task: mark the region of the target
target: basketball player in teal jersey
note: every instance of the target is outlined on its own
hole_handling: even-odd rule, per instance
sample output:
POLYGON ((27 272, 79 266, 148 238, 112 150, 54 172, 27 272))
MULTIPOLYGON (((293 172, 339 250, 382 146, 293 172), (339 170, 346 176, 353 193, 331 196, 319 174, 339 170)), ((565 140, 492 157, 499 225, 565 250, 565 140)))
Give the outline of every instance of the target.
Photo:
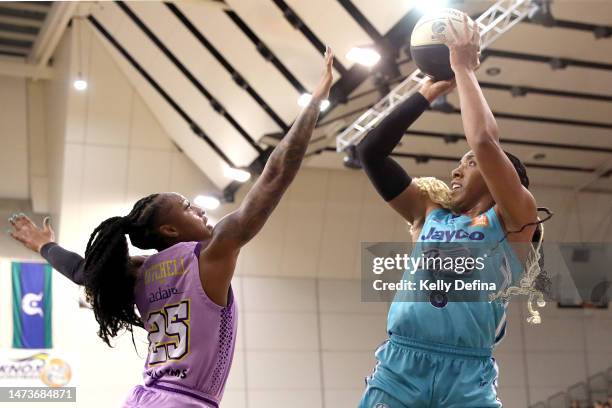
MULTIPOLYGON (((454 81, 426 82, 420 91, 398 106, 357 146, 357 153, 369 178, 385 201, 412 225, 413 241, 430 242, 440 241, 469 242, 476 240, 484 244, 497 244, 509 266, 489 261, 486 265, 487 272, 520 274, 527 254, 511 247, 518 243, 530 243, 538 230, 536 201, 527 188, 529 184, 525 168, 519 159, 501 149, 497 124, 478 84, 474 71, 479 65, 479 29, 468 29, 463 32, 454 32, 453 40, 449 42, 451 65, 456 77, 454 81), (465 135, 470 148, 453 171, 450 190, 442 181, 431 178, 411 179, 401 167, 389 157, 409 126, 419 117, 436 97, 453 89, 456 81, 465 135)), ((434 302, 402 302, 395 299, 390 308, 387 329, 390 337, 376 352, 377 364, 373 374, 366 379, 367 386, 360 404, 361 408, 440 408, 501 407, 496 392, 497 370, 491 351, 506 331, 506 301, 454 302, 439 305, 434 302)))

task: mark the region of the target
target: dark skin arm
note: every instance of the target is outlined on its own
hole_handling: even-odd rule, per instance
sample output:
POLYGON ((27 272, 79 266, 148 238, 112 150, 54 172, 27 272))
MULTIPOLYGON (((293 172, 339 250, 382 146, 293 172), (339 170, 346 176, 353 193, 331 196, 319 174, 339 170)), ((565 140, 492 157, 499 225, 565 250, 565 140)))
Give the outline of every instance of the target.
POLYGON ((326 52, 324 72, 308 106, 300 113, 287 134, 276 147, 270 156, 262 174, 247 194, 239 208, 219 221, 213 230, 212 237, 202 248, 199 260, 201 281, 206 293, 211 300, 220 305, 227 305, 228 292, 240 249, 250 241, 262 228, 278 204, 286 190, 294 179, 302 162, 319 114, 321 101, 327 98, 332 81, 332 69, 333 55, 329 49, 326 52))
MULTIPOLYGON (((44 245, 55 242, 55 234, 50 222, 49 216, 44 218, 42 227, 38 227, 31 219, 21 212, 9 218, 9 222, 12 228, 9 232, 12 238, 20 242, 27 248, 39 254, 44 245)), ((76 284, 83 285, 83 276, 84 258, 79 257, 78 272, 72 275, 56 265, 51 265, 60 269, 59 270, 76 284)), ((134 256, 130 258, 131 271, 135 272, 139 268, 146 259, 144 256, 134 256)), ((71 254, 72 257, 76 258, 78 254, 71 254)))
MULTIPOLYGON (((461 107, 461 113, 467 142, 474 153, 488 188, 496 204, 496 211, 500 216, 507 230, 516 230, 528 223, 536 221, 536 206, 535 199, 527 189, 523 187, 513 165, 502 150, 499 140, 499 128, 479 85, 475 73, 479 65, 480 43, 479 27, 476 25, 470 29, 467 22, 467 16, 464 14, 464 30, 457 30, 449 22, 451 38, 447 44, 450 50, 451 66, 455 74, 461 107)), ((536 226, 532 226, 521 233, 512 235, 509 240, 529 241, 536 226)))

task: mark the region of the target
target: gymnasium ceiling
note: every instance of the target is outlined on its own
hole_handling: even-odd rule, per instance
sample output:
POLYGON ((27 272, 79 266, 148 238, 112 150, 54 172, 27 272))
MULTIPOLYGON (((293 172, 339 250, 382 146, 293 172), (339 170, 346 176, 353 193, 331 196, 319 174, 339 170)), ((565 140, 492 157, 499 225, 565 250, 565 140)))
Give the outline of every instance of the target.
MULTIPOLYGON (((236 188, 222 174, 223 165, 257 168, 297 114, 297 97, 315 86, 321 71, 325 43, 332 47, 337 57, 334 67, 335 81, 330 99, 333 105, 320 119, 306 166, 343 169, 343 155, 335 152, 335 135, 381 97, 379 90, 386 81, 391 86, 416 69, 405 51, 412 27, 421 14, 411 0, 247 0, 203 1, 188 0, 176 2, 93 2, 87 10, 89 25, 100 37, 168 133, 221 190, 236 188), (381 47, 383 59, 372 71, 352 64, 345 56, 350 47, 371 44, 381 47)), ((552 3, 553 27, 547 27, 527 21, 519 24, 490 47, 478 73, 486 97, 499 122, 504 147, 525 160, 533 182, 539 184, 612 191, 612 30, 612 0, 557 0, 552 3)), ((395 152, 397 159, 415 175, 447 176, 467 149, 458 110, 448 113, 428 111, 417 121, 395 152)), ((463 0, 451 4, 475 17, 494 2, 463 0)), ((450 95, 449 102, 458 108, 457 94, 450 95)))
POLYGON ((0 55, 17 56, 26 57, 31 52, 34 42, 39 34, 44 22, 51 7, 51 1, 41 1, 37 2, 4 2, 0 3, 0 55))

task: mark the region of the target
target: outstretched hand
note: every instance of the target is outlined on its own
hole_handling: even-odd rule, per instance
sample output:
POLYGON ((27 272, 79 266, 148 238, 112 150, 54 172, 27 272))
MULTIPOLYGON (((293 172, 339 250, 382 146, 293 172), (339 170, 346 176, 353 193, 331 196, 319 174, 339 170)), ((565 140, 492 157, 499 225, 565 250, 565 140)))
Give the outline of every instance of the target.
POLYGON ((447 24, 448 28, 448 40, 446 43, 450 51, 450 59, 451 67, 455 72, 459 69, 467 69, 473 71, 479 67, 480 63, 480 29, 478 23, 474 22, 472 26, 469 26, 467 14, 463 14, 463 29, 457 30, 449 18, 447 24))
POLYGON ((49 216, 44 219, 42 228, 40 228, 35 224, 25 214, 21 213, 11 216, 8 220, 13 228, 9 231, 12 238, 20 242, 29 249, 36 252, 40 252, 40 250, 46 243, 55 242, 55 234, 50 224, 50 220, 49 216))
POLYGON ((330 47, 328 46, 325 53, 325 64, 324 69, 319 82, 312 95, 313 99, 320 102, 328 98, 331 86, 333 79, 333 74, 332 69, 334 56, 332 51, 330 47))
POLYGON ((447 94, 451 92, 455 89, 456 85, 456 81, 454 79, 434 82, 431 78, 427 78, 423 83, 419 91, 430 103, 440 96, 447 94))

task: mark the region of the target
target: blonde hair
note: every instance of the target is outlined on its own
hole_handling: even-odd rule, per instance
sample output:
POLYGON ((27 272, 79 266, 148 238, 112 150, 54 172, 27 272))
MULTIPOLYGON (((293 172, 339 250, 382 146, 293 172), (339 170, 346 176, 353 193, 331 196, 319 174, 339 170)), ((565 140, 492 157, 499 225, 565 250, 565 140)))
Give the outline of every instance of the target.
MULTIPOLYGON (((535 280, 542 271, 540 266, 541 248, 544 234, 543 225, 540 224, 541 231, 541 235, 534 248, 533 244, 525 263, 525 270, 518 286, 510 286, 490 297, 490 301, 500 298, 508 302, 510 296, 524 295, 528 296, 527 305, 529 313, 528 322, 534 324, 538 324, 542 321, 539 313, 534 306, 545 307, 544 295, 540 290, 536 289, 535 280)), ((446 209, 451 209, 451 190, 446 183, 434 177, 421 177, 412 179, 422 194, 427 196, 433 202, 446 209)), ((413 225, 409 223, 411 235, 414 232, 413 225)))
POLYGON ((451 190, 446 183, 434 177, 419 177, 412 180, 417 186, 422 194, 427 195, 431 201, 440 205, 444 208, 450 209, 451 201, 451 190))

